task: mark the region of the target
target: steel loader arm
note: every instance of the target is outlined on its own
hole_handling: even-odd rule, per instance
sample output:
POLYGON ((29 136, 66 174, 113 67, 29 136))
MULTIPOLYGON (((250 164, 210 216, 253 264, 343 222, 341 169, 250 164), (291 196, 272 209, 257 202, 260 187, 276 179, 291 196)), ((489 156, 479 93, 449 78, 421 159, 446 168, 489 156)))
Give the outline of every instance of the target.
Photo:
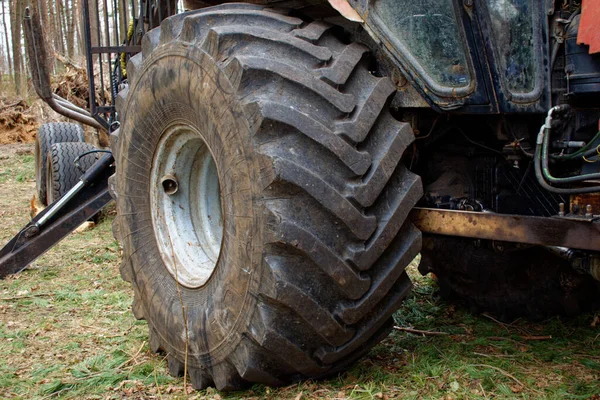
POLYGON ((113 160, 112 154, 105 154, 83 175, 75 186, 61 198, 50 205, 39 214, 0 250, 0 280, 8 275, 20 272, 30 263, 40 256, 74 230, 81 224, 93 216, 107 205, 112 200, 108 190, 108 177, 114 173, 113 160))

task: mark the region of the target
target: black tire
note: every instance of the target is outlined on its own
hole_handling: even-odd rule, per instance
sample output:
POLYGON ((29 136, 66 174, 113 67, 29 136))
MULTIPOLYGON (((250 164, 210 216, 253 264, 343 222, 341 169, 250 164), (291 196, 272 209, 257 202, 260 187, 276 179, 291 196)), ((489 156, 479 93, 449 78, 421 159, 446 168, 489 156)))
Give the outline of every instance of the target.
POLYGON ((47 159, 47 155, 52 145, 56 143, 71 142, 84 142, 84 132, 81 126, 75 123, 59 122, 54 122, 41 125, 37 133, 34 152, 35 156, 36 188, 36 193, 39 201, 46 205, 47 189, 46 183, 47 159))
POLYGON ((404 150, 415 140, 410 126, 393 119, 386 104, 396 89, 390 80, 369 74, 366 46, 340 43, 325 22, 308 23, 256 5, 229 4, 172 17, 143 38, 143 53, 132 58, 128 65, 129 88, 119 94, 117 105, 122 125, 110 138, 117 162, 117 173, 110 181, 118 206, 113 232, 124 248, 121 276, 134 288, 134 316, 148 320, 152 351, 166 350, 171 373, 183 374, 185 361, 195 389, 214 384, 219 390, 235 390, 254 382, 277 386, 293 380, 326 377, 343 370, 386 336, 392 327, 392 315, 412 286, 404 269, 420 251, 421 233, 405 218, 422 194, 421 180, 400 162, 404 150), (192 125, 212 152, 220 178, 226 233, 214 274, 204 286, 193 290, 178 284, 167 269, 157 246, 156 227, 165 222, 151 219, 150 169, 160 137, 174 122, 192 125))
POLYGON ((541 247, 519 246, 509 243, 500 243, 495 245, 490 241, 438 236, 427 236, 424 241, 419 269, 422 274, 433 273, 438 283, 441 296, 449 300, 457 300, 464 303, 474 313, 491 312, 500 319, 509 321, 521 317, 537 321, 558 315, 572 317, 600 306, 600 282, 596 281, 589 275, 576 272, 565 260, 541 247))
POLYGON ((97 154, 93 153, 82 157, 78 163, 81 169, 74 165, 74 160, 79 156, 96 148, 92 145, 87 143, 77 142, 65 142, 63 143, 56 143, 51 146, 47 156, 47 170, 46 181, 47 185, 46 198, 47 204, 51 204, 60 198, 77 183, 85 171, 94 164, 97 159, 97 154))

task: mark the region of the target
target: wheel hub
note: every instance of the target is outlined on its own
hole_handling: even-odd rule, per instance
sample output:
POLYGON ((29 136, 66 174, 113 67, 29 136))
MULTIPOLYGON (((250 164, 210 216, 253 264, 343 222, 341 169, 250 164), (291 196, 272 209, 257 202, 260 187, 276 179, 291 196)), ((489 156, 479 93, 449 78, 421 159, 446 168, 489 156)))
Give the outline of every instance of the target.
POLYGON ((219 180, 216 165, 208 147, 199 134, 189 125, 178 125, 170 128, 162 136, 154 155, 150 184, 150 194, 152 222, 158 247, 165 265, 169 272, 181 285, 192 288, 197 288, 206 284, 216 267, 220 252, 223 235, 223 222, 219 180))

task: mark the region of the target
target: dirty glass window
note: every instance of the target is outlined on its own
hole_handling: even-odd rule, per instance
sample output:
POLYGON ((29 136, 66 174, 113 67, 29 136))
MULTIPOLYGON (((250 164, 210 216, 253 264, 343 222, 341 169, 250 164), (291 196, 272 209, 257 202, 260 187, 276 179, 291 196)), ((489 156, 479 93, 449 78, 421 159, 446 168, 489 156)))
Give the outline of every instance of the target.
POLYGON ((374 10, 381 21, 388 29, 396 40, 400 41, 421 66, 424 71, 442 86, 459 87, 468 86, 470 79, 470 75, 458 20, 454 8, 454 0, 408 0, 404 1, 392 0, 380 0, 375 3, 374 10))
POLYGON ((524 93, 531 92, 535 86, 534 53, 533 20, 531 0, 486 0, 489 10, 494 40, 500 61, 500 65, 504 80, 509 90, 515 93, 524 93))

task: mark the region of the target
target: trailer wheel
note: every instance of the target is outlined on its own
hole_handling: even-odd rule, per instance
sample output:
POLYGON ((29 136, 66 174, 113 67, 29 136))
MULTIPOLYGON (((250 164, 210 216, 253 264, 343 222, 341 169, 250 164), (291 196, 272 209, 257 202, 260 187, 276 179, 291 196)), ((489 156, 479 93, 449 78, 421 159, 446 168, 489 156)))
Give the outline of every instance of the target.
POLYGON ((84 132, 81 126, 75 123, 59 122, 54 122, 41 125, 37 133, 34 153, 35 153, 36 190, 39 201, 46 205, 47 191, 46 177, 47 165, 47 155, 52 145, 56 143, 71 142, 84 142, 84 132))
POLYGON ((491 312, 503 320, 513 320, 519 317, 523 317, 533 320, 543 320, 556 315, 573 316, 600 307, 600 283, 588 275, 578 273, 563 259, 543 248, 527 246, 518 249, 515 244, 505 243, 494 244, 490 241, 438 236, 433 235, 425 237, 419 269, 422 274, 433 273, 438 281, 441 296, 450 300, 458 300, 464 303, 474 312, 491 312))
POLYGON ((414 139, 410 126, 393 119, 386 106, 395 88, 390 80, 369 74, 366 46, 342 43, 324 22, 308 23, 259 6, 230 4, 171 17, 144 37, 142 54, 132 57, 128 65, 129 86, 116 100, 122 126, 111 138, 117 162, 116 176, 110 180, 118 206, 113 233, 123 246, 122 276, 134 289, 133 315, 148 320, 151 350, 167 352, 170 373, 181 376, 186 368, 196 389, 214 384, 219 390, 235 390, 253 382, 279 386, 289 381, 330 376, 344 369, 390 333, 393 314, 412 286, 404 269, 420 251, 421 233, 405 218, 422 193, 421 180, 402 164, 401 156, 414 139))
POLYGON ((78 182, 83 173, 94 164, 97 159, 97 154, 90 154, 82 157, 78 162, 81 169, 77 168, 74 163, 75 158, 87 152, 95 150, 95 147, 91 144, 79 142, 67 142, 63 143, 56 143, 51 146, 47 155, 46 192, 46 200, 48 205, 59 199, 78 182))

